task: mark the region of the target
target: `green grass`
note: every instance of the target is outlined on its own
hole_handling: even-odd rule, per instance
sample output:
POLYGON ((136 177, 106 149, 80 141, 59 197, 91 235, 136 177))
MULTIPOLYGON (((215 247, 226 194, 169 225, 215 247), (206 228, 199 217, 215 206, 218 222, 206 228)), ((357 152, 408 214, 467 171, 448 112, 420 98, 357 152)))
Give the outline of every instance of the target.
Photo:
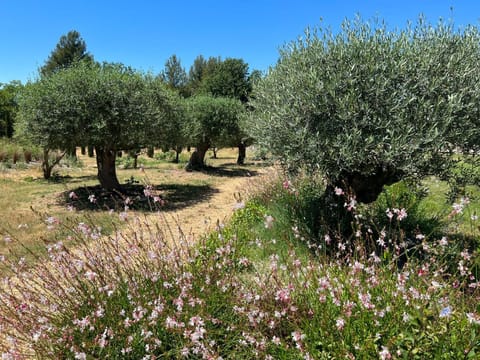
POLYGON ((474 220, 480 213, 480 187, 473 185, 466 185, 464 194, 457 197, 453 203, 448 202, 448 197, 449 187, 447 182, 439 180, 435 178, 428 178, 423 182, 429 190, 427 195, 422 201, 422 205, 426 213, 434 214, 442 220, 450 223, 450 232, 457 235, 480 237, 480 220, 474 220), (467 197, 470 202, 465 207, 461 214, 452 216, 453 204, 461 202, 461 197, 467 197))

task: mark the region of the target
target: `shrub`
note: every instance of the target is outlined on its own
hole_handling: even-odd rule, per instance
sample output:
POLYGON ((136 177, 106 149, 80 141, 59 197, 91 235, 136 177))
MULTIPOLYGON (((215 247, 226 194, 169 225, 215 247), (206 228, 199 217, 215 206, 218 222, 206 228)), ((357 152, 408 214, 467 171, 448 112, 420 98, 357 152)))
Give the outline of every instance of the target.
POLYGON ((460 196, 467 196, 467 185, 480 185, 480 160, 478 156, 479 155, 471 154, 459 157, 455 162, 454 165, 446 175, 445 177, 449 184, 450 189, 447 195, 448 201, 452 203, 460 196))
MULTIPOLYGON (((390 250, 403 243, 410 247, 422 242, 422 241, 416 237, 420 234, 429 238, 439 238, 445 234, 446 226, 442 224, 443 214, 438 214, 428 213, 426 208, 422 204, 422 199, 426 196, 425 189, 418 184, 402 181, 386 187, 374 203, 359 210, 362 218, 363 236, 372 238, 374 242, 381 237, 388 239, 390 250)), ((383 246, 376 246, 382 250, 383 246)))
POLYGON ((9 161, 13 164, 15 164, 22 160, 27 163, 31 161, 33 157, 38 158, 40 157, 40 152, 38 148, 34 146, 29 144, 25 145, 11 139, 4 138, 0 138, 0 148, 2 149, 0 152, 0 162, 5 162, 9 161))
MULTIPOLYGON (((471 268, 478 259, 478 253, 464 248, 451 264, 447 255, 455 241, 445 239, 420 246, 425 257, 411 259, 400 271, 395 261, 382 260, 374 253, 350 252, 335 244, 336 257, 314 256, 297 230, 291 228, 292 212, 286 212, 286 205, 295 203, 294 199, 315 199, 318 195, 308 183, 291 181, 268 189, 251 203, 239 204, 230 224, 219 224, 212 233, 196 242, 184 234, 166 236, 162 229, 170 228, 160 213, 157 223, 151 223, 126 211, 114 215, 126 222, 126 228, 107 237, 94 221, 62 222, 51 216, 44 219, 49 227, 61 227, 71 245, 61 242, 47 245, 49 259, 29 268, 24 259, 16 259, 10 255, 2 255, 0 259, 9 272, 0 290, 0 350, 3 358, 21 358, 26 354, 40 358, 88 358, 289 359, 399 358, 410 359, 436 359, 477 358, 480 350, 480 310, 478 306, 480 284, 472 275, 471 268), (450 265, 456 265, 456 271, 449 272, 450 265)), ((16 239, 4 238, 7 244, 16 239)))

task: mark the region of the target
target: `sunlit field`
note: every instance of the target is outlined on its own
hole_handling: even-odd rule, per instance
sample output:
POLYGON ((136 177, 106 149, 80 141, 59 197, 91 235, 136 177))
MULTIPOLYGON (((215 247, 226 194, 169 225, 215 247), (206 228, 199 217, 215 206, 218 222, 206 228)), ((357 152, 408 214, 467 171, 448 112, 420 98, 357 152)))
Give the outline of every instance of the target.
MULTIPOLYGON (((0 244, 0 252, 5 254, 11 251, 26 255, 31 251, 44 251, 46 245, 53 243, 63 238, 65 234, 62 229, 53 230, 48 228, 48 219, 55 218, 59 223, 84 221, 88 218, 101 228, 103 234, 110 234, 116 226, 122 226, 118 214, 124 210, 127 194, 117 198, 110 195, 103 196, 96 177, 96 163, 94 158, 83 155, 78 150, 78 162, 63 161, 55 171, 53 179, 48 181, 43 179, 39 161, 28 164, 21 162, 12 166, 3 165, 0 175, 0 231, 8 240, 0 244)), ((241 168, 235 165, 237 155, 235 149, 221 149, 214 160, 212 152, 207 155, 207 164, 213 167, 211 171, 197 172, 186 172, 184 168, 189 156, 189 152, 182 153, 178 164, 172 162, 174 156, 170 153, 157 152, 156 157, 150 159, 144 154, 138 158, 137 168, 133 169, 133 159, 125 155, 118 159, 117 171, 119 180, 131 193, 132 204, 130 211, 133 216, 154 217, 158 209, 172 217, 179 210, 185 211, 197 204, 206 203, 221 190, 228 193, 223 195, 228 207, 235 202, 234 196, 236 183, 230 180, 255 177, 261 169, 259 163, 249 162, 241 168), (144 190, 149 186, 162 202, 145 197, 144 190)), ((201 225, 205 218, 193 221, 187 220, 183 223, 184 231, 201 232, 207 228, 201 225)))

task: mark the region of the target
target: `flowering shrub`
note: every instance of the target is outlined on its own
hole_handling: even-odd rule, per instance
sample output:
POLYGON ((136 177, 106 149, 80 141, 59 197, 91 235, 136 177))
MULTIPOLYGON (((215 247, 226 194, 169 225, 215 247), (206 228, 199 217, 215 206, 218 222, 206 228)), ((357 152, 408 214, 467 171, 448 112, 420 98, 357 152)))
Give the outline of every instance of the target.
POLYGON ((369 236, 377 239, 388 235, 391 243, 397 243, 406 242, 410 247, 419 243, 417 236, 419 234, 426 234, 431 237, 441 237, 446 230, 445 225, 441 223, 442 214, 427 213, 426 209, 421 202, 426 195, 424 189, 417 184, 409 184, 402 181, 385 188, 375 203, 369 206, 363 206, 359 211, 360 216, 364 219, 361 227, 365 237, 369 236))
MULTIPOLYGON (((461 251, 455 272, 450 272, 445 255, 454 244, 449 238, 419 242, 423 257, 412 258, 399 270, 395 259, 387 261, 373 252, 352 251, 344 239, 315 244, 316 256, 310 241, 278 210, 283 207, 272 200, 269 204, 247 203, 237 210, 230 225, 218 224, 216 231, 193 244, 187 233, 179 236, 160 231, 169 227, 160 214, 158 224, 151 224, 124 211, 127 228, 108 237, 102 235, 94 225, 85 222, 69 226, 70 247, 61 242, 47 246, 49 258, 28 269, 25 261, 3 256, 1 260, 11 271, 3 281, 0 296, 0 350, 3 359, 24 359, 28 354, 41 358, 222 359, 319 359, 325 358, 430 359, 478 358, 480 337, 479 284, 471 269, 479 254, 466 248, 461 251), (332 246, 331 257, 322 256, 322 247, 332 246)), ((278 186, 279 190, 290 193, 295 182, 278 186)), ((47 217, 46 226, 66 226, 47 217)), ((406 215, 400 210, 392 210, 392 218, 406 215)))

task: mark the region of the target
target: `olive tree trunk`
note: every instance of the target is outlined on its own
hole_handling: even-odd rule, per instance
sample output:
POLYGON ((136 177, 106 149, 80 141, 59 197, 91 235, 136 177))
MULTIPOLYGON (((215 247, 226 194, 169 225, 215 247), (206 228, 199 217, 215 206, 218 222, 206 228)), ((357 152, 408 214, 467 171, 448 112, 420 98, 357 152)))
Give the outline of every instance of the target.
POLYGON ((202 170, 205 166, 204 161, 205 155, 209 148, 210 148, 210 144, 202 144, 197 146, 195 151, 193 152, 192 153, 188 163, 186 166, 186 170, 189 171, 202 170))
POLYGON ((76 146, 74 145, 70 146, 66 149, 66 151, 67 155, 72 158, 77 158, 76 146))
POLYGON ((179 146, 177 146, 175 150, 176 154, 175 158, 174 163, 179 163, 179 157, 183 149, 183 147, 179 146))
POLYGON ((42 167, 43 175, 45 180, 49 180, 51 176, 53 168, 59 163, 64 156, 65 156, 66 152, 64 152, 57 156, 51 163, 49 158, 50 156, 50 150, 44 147, 43 152, 43 156, 42 167))
POLYGON ((372 203, 376 200, 383 189, 384 185, 390 185, 398 181, 402 178, 403 174, 401 171, 391 167, 386 166, 384 167, 377 167, 372 175, 364 175, 358 172, 352 172, 342 173, 339 179, 333 183, 334 185, 349 191, 355 195, 357 201, 366 204, 372 203))
POLYGON ((238 144, 238 153, 237 164, 239 165, 243 165, 245 164, 246 152, 246 146, 244 142, 243 141, 238 144))
POLYGON ((98 171, 97 176, 100 183, 103 188, 107 190, 117 190, 121 188, 120 184, 117 178, 116 171, 116 150, 107 149, 96 147, 95 149, 96 153, 97 167, 98 171))
POLYGON ((89 157, 93 157, 95 156, 94 151, 94 146, 90 145, 88 145, 87 150, 88 151, 88 155, 89 157))
POLYGON ((149 158, 153 158, 154 156, 154 154, 155 150, 153 146, 149 146, 148 148, 147 146, 147 155, 149 158))

